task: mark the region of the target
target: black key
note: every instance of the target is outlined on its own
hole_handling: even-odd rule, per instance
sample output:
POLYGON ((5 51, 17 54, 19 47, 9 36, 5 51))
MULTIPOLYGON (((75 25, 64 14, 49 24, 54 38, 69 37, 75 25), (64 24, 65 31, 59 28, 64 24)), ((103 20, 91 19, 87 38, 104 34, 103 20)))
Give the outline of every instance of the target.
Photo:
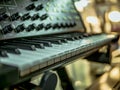
POLYGON ((46 38, 36 38, 34 39, 42 41, 46 41, 56 44, 62 44, 61 40, 58 40, 46 38))
POLYGON ((68 42, 67 39, 62 38, 53 36, 54 37, 46 37, 49 38, 57 40, 61 40, 59 41, 66 43, 68 42))
POLYGON ((78 40, 81 38, 78 36, 74 36, 75 39, 78 40))
POLYGON ((24 49, 27 50, 31 50, 35 51, 36 50, 35 45, 24 44, 18 43, 9 42, 7 45, 12 46, 18 48, 24 49))
POLYGON ((35 43, 33 42, 38 43, 44 44, 43 45, 48 47, 52 47, 52 43, 50 42, 45 41, 41 41, 37 39, 31 38, 33 39, 25 39, 23 40, 29 41, 35 43))
POLYGON ((85 38, 81 35, 78 37, 81 39, 85 38))
POLYGON ((74 36, 76 36, 80 38, 81 39, 85 38, 84 37, 84 35, 83 34, 75 33, 74 36))
POLYGON ((8 45, 8 47, 6 44, 5 46, 1 46, 1 49, 5 50, 10 53, 17 54, 21 54, 20 50, 19 49, 8 45))
POLYGON ((18 40, 20 41, 12 41, 12 42, 25 44, 34 45, 35 45, 36 48, 40 48, 44 49, 45 48, 43 44, 42 43, 38 43, 25 40, 20 40, 22 41, 18 40))
POLYGON ((56 36, 64 39, 66 39, 71 41, 75 41, 75 37, 71 37, 61 36, 56 36))
POLYGON ((4 50, 0 49, 0 56, 3 57, 8 57, 7 52, 8 51, 4 50))

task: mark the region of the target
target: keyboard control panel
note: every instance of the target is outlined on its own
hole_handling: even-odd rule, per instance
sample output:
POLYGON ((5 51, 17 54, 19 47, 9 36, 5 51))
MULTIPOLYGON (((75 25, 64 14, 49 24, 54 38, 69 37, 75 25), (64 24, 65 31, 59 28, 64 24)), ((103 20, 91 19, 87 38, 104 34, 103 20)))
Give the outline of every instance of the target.
POLYGON ((74 4, 72 0, 1 0, 0 3, 0 40, 10 39, 14 38, 27 37, 31 36, 44 35, 57 33, 68 32, 79 30, 80 32, 84 32, 84 30, 81 18, 79 14, 75 8, 74 4))

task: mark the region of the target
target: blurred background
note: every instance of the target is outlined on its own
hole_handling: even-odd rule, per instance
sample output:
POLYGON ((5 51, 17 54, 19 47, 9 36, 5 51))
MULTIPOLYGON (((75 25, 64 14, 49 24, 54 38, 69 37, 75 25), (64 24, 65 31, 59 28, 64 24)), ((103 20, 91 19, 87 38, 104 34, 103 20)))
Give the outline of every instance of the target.
POLYGON ((95 33, 99 33, 103 32, 106 33, 110 33, 112 31, 116 31, 119 26, 120 24, 120 0, 75 0, 75 5, 77 9, 81 14, 86 27, 88 33, 92 32, 95 33), (116 30, 112 30, 115 29, 116 29, 116 30))

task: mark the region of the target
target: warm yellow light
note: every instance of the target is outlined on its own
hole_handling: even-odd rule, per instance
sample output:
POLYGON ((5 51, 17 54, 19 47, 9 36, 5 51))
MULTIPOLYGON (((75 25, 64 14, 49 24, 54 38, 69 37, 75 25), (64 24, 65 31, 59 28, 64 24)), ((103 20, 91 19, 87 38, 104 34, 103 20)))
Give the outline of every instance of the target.
POLYGON ((113 22, 120 22, 120 12, 118 11, 113 11, 109 13, 108 16, 109 20, 113 22))
POLYGON ((98 18, 94 16, 88 16, 86 19, 87 22, 93 25, 99 24, 98 23, 98 18))
POLYGON ((88 5, 89 1, 87 0, 81 0, 80 3, 83 7, 86 7, 88 5))
POLYGON ((99 81, 100 84, 107 81, 108 73, 106 73, 106 75, 105 73, 99 81))
POLYGON ((119 67, 115 67, 110 73, 110 77, 111 79, 117 81, 115 80, 119 80, 120 76, 119 77, 120 69, 119 67))
POLYGON ((97 90, 112 90, 112 89, 107 83, 103 83, 100 85, 100 89, 97 90))
POLYGON ((83 83, 81 81, 75 81, 75 86, 79 86, 83 83))
POLYGON ((89 3, 89 1, 87 0, 79 0, 81 1, 77 1, 76 0, 75 5, 78 11, 83 11, 84 7, 86 7, 89 3))

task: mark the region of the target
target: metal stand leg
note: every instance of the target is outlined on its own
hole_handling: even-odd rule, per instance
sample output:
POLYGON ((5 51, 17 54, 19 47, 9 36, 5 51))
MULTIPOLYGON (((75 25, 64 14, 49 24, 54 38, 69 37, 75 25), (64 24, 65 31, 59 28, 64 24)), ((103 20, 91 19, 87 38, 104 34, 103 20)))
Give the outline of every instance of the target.
POLYGON ((74 90, 72 83, 69 77, 65 68, 65 67, 61 68, 57 68, 56 70, 58 74, 61 81, 61 85, 63 89, 64 90, 74 90))

